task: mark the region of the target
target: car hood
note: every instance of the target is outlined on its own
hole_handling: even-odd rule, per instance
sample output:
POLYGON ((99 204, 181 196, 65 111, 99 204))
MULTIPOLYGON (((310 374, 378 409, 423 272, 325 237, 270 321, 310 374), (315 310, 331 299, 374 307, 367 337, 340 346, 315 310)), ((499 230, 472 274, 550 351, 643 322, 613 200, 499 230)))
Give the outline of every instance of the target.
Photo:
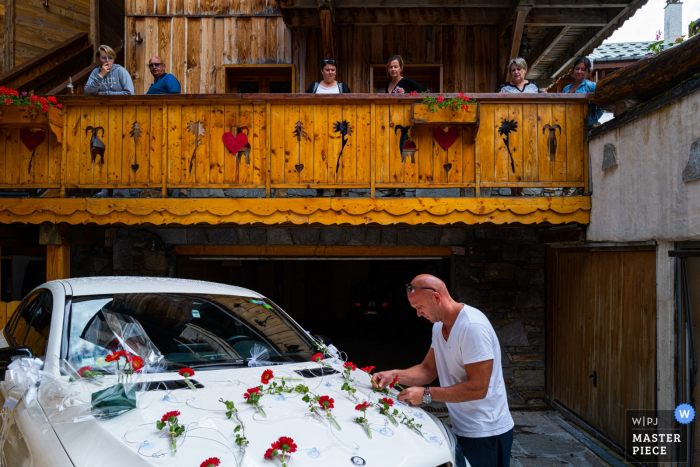
MULTIPOLYGON (((223 466, 272 466, 263 454, 281 436, 292 437, 299 450, 292 455, 290 466, 310 466, 347 465, 425 467, 438 466, 452 461, 452 449, 443 429, 435 419, 419 408, 394 405, 397 409, 423 425, 424 437, 404 425, 395 426, 374 407, 366 410, 372 429, 372 440, 368 437, 363 427, 353 420, 362 414, 354 409, 363 400, 375 402, 383 395, 372 392, 369 375, 359 370, 352 373, 358 402, 341 390, 344 381, 340 373, 328 376, 292 381, 292 385, 303 383, 316 395, 329 395, 335 402, 332 412, 340 425, 341 431, 314 417, 301 395, 295 392, 280 397, 267 394, 260 400, 268 417, 263 418, 242 398, 247 389, 260 385, 263 371, 269 368, 278 376, 302 378, 293 370, 319 367, 314 362, 263 367, 195 371, 194 379, 205 386, 195 392, 190 389, 168 391, 160 390, 137 393, 137 409, 110 420, 93 420, 85 409, 80 416, 71 416, 71 409, 58 411, 56 403, 42 402, 54 429, 75 467, 172 465, 199 466, 206 458, 219 457, 223 466), (156 423, 167 411, 180 411, 179 422, 188 426, 185 438, 179 438, 177 453, 173 453, 169 440, 162 436, 168 428, 157 431, 156 423), (224 405, 219 399, 229 400, 234 403, 245 426, 245 434, 250 443, 242 456, 235 444, 237 422, 226 418, 224 405)), ((90 394, 106 387, 88 383, 78 399, 90 400, 90 394)), ((154 380, 182 379, 176 373, 152 375, 154 380)), ((341 372, 341 361, 335 360, 334 368, 341 372)))

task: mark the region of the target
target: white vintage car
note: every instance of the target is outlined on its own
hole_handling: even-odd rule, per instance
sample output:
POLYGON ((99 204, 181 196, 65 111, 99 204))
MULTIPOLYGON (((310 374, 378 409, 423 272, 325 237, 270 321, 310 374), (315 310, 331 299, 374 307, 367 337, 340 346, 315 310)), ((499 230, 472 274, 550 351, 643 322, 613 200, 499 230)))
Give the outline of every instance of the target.
POLYGON ((396 390, 390 391, 397 424, 379 411, 378 399, 387 396, 373 391, 368 374, 358 369, 349 373, 355 394, 342 390, 345 381, 342 355, 333 347, 316 340, 270 300, 250 290, 213 283, 174 279, 110 277, 51 281, 37 288, 23 300, 3 331, 0 353, 0 371, 5 373, 0 392, 0 462, 7 467, 42 466, 201 466, 206 459, 218 458, 221 466, 280 466, 279 458, 265 459, 265 453, 282 435, 293 439, 296 450, 283 458, 289 466, 412 466, 429 467, 462 465, 466 463, 449 428, 424 410, 398 403, 396 390), (167 418, 166 427, 159 431, 156 422, 173 410, 179 412, 177 422, 181 435, 171 439, 167 418), (330 396, 334 401, 330 419, 325 409, 310 410, 319 396, 330 396), (259 407, 247 402, 244 393, 262 385, 259 407), (364 426, 355 420, 364 415, 355 408, 365 400, 374 404, 366 410, 364 426), (261 380, 264 370, 272 370, 274 378, 265 385, 261 380), (120 349, 140 360, 115 359, 120 349), (320 348, 325 357, 321 363, 311 361, 320 348), (194 372, 186 381, 179 371, 185 367, 194 372), (269 388, 281 386, 284 377, 285 389, 276 394, 269 388))

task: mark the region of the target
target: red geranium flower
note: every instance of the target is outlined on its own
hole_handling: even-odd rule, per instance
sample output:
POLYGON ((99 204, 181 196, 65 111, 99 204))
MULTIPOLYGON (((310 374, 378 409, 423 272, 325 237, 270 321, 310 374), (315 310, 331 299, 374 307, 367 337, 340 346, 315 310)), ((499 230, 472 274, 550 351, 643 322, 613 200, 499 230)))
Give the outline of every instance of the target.
POLYGON ((204 461, 200 466, 201 467, 218 467, 220 464, 220 459, 218 458, 209 458, 204 461))
POLYGON ((373 366, 368 366, 366 367, 362 367, 361 370, 367 372, 368 374, 372 374, 370 373, 376 368, 373 366))
POLYGON ((83 373, 86 371, 92 372, 92 368, 90 366, 86 366, 81 368, 78 371, 78 373, 80 377, 84 377, 83 373))
POLYGON ((244 399, 249 399, 250 395, 253 393, 259 394, 260 389, 258 388, 260 387, 255 387, 247 390, 247 392, 243 395, 244 399))
POLYGON ((437 102, 440 103, 442 103, 444 101, 444 97, 443 95, 439 95, 438 99, 437 97, 437 102))
POLYGON ((57 100, 56 100, 55 96, 48 96, 47 99, 50 103, 55 105, 57 104, 57 100))
POLYGON ((273 374, 272 370, 268 369, 264 371, 261 377, 261 380, 263 384, 269 384, 270 380, 273 378, 273 374))
POLYGON ((30 103, 32 104, 36 104, 37 100, 38 102, 38 97, 35 95, 31 95, 30 98, 30 103))
POLYGON ((56 104, 56 106, 58 109, 62 109, 63 105, 59 103, 60 104, 56 104))
POLYGON ((417 91, 411 91, 409 94, 409 96, 417 96, 418 92, 417 94, 417 91))
POLYGON ((355 371, 357 367, 356 366, 356 365, 351 362, 346 362, 345 361, 344 366, 346 369, 351 369, 351 371, 355 371))
POLYGON ((188 378, 192 376, 194 376, 195 372, 190 368, 181 368, 178 373, 182 376, 186 378, 188 378))
POLYGON ((326 410, 334 408, 334 399, 333 399, 326 395, 319 397, 319 405, 326 410))
POLYGON ((12 105, 12 100, 8 98, 6 98, 5 100, 4 98, 4 103, 9 106, 10 105, 12 105))
POLYGON ((394 387, 398 382, 399 378, 397 375, 389 385, 390 388, 394 388, 394 387))
POLYGON ((134 355, 128 355, 127 354, 126 359, 131 365, 133 371, 135 372, 139 372, 143 369, 144 365, 143 359, 138 356, 134 355))
POLYGON ((161 422, 166 423, 170 417, 172 417, 176 418, 182 414, 178 411, 170 411, 172 412, 168 412, 162 416, 161 421, 161 422))
POLYGON ((366 401, 361 404, 357 405, 354 410, 363 411, 369 408, 370 406, 370 404, 366 401))
POLYGON ((46 104, 45 103, 42 107, 42 111, 45 113, 48 112, 48 105, 46 104))
POLYGON ((277 443, 279 443, 279 448, 286 452, 292 453, 296 452, 298 446, 294 443, 293 439, 288 437, 283 436, 281 437, 280 437, 277 443))
POLYGON ((385 403, 389 405, 390 407, 393 406, 394 401, 392 399, 388 398, 382 398, 381 400, 385 403))
POLYGON ((319 362, 323 360, 323 356, 321 353, 317 353, 312 357, 312 361, 319 362))

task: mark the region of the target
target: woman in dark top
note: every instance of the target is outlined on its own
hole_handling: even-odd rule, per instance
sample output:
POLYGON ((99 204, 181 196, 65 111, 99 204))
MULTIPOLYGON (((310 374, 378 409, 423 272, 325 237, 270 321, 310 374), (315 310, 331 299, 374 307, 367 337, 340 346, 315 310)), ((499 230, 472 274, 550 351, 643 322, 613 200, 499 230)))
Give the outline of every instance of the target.
POLYGON ((387 71, 388 75, 391 79, 387 85, 386 90, 387 93, 409 94, 409 93, 414 91, 419 92, 424 92, 428 90, 413 79, 403 76, 404 61, 400 55, 392 55, 387 62, 387 71))
POLYGON ((336 80, 337 72, 337 62, 333 59, 324 59, 321 64, 321 71, 323 79, 320 81, 313 83, 307 88, 306 93, 325 94, 352 93, 347 85, 336 80))

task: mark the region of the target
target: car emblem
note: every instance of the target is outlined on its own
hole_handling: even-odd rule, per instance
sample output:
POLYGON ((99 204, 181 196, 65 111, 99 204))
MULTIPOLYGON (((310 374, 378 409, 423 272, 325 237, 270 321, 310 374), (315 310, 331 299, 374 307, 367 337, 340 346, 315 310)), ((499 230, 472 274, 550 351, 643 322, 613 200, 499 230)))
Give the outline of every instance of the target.
POLYGON ((369 301, 368 306, 373 307, 375 306, 375 302, 370 302, 369 301))
POLYGON ((365 460, 362 458, 358 456, 353 456, 351 459, 351 463, 352 461, 353 465, 361 466, 365 466, 366 464, 365 460))

